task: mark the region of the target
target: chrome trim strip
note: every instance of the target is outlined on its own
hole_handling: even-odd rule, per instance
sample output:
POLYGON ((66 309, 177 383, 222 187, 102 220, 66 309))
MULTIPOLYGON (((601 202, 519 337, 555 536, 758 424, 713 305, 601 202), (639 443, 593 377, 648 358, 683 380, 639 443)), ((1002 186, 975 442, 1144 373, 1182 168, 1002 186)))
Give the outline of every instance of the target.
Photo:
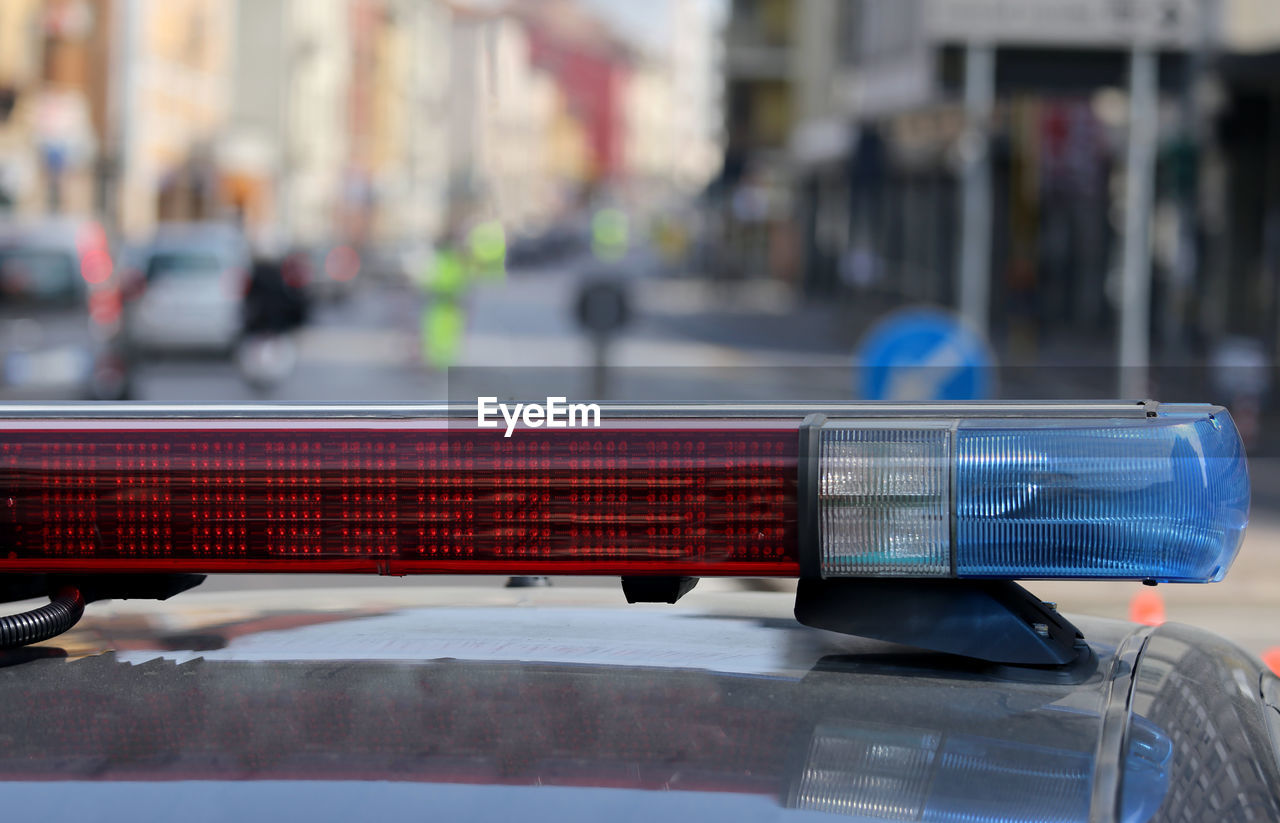
MULTIPOLYGON (((1111 401, 1089 402, 978 401, 941 403, 933 402, 911 403, 884 402, 739 404, 675 403, 636 404, 632 403, 598 403, 604 415, 614 417, 802 417, 818 412, 837 422, 840 418, 957 417, 1141 418, 1153 414, 1159 405, 1153 401, 1133 402, 1111 401)), ((326 404, 304 403, 204 404, 130 403, 34 403, 0 403, 0 419, 54 418, 59 419, 155 419, 304 418, 401 419, 475 416, 475 405, 427 404, 326 404)), ((1204 406, 1207 414, 1217 407, 1204 406)))

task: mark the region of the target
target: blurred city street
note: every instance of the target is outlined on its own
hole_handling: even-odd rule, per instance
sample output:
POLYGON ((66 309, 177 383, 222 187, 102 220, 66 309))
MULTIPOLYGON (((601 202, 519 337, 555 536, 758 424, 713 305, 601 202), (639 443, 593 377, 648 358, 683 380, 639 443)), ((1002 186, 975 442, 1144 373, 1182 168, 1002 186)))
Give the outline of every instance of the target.
MULTIPOLYGON (((701 382, 714 376, 722 385, 723 400, 750 399, 765 403, 782 396, 831 401, 850 399, 852 380, 850 348, 861 328, 846 325, 849 318, 801 301, 785 287, 765 281, 728 289, 697 277, 638 278, 625 281, 635 307, 634 323, 620 331, 607 360, 621 381, 606 399, 654 399, 708 401, 718 396, 701 382), (648 398, 640 392, 651 387, 662 393, 648 398), (638 373, 644 374, 645 385, 632 385, 638 373)), ((447 402, 451 372, 422 365, 419 322, 428 299, 405 283, 371 283, 340 302, 318 305, 313 320, 297 333, 299 359, 296 371, 266 392, 256 391, 243 380, 235 364, 217 356, 171 356, 148 361, 137 371, 136 399, 163 402, 231 402, 253 400, 328 402, 447 402)), ((465 378, 469 369, 493 369, 516 381, 523 371, 537 379, 547 376, 540 369, 576 372, 592 364, 591 340, 576 323, 573 306, 592 261, 581 259, 547 267, 513 269, 503 283, 480 285, 468 299, 468 325, 453 374, 465 378)), ((460 402, 474 401, 474 395, 453 397, 460 402)))
POLYGON ((417 367, 416 300, 402 288, 385 287, 360 291, 342 304, 320 307, 312 325, 298 332, 299 363, 296 371, 265 395, 246 383, 235 363, 220 357, 170 357, 149 362, 137 373, 137 398, 150 401, 211 403, 262 400, 329 402, 414 402, 441 401, 442 382, 417 367), (410 307, 404 304, 406 296, 414 303, 410 307))
MULTIPOLYGON (((162 402, 231 402, 257 400, 324 402, 448 402, 450 373, 425 367, 420 360, 419 322, 424 298, 402 284, 374 284, 338 304, 320 306, 312 323, 297 333, 299 356, 297 370, 268 392, 256 391, 244 381, 235 364, 218 357, 174 356, 149 361, 137 373, 137 399, 162 402)), ((824 338, 804 340, 804 327, 793 330, 788 340, 756 322, 762 317, 796 324, 795 315, 759 304, 770 299, 788 299, 764 283, 760 299, 743 303, 737 293, 727 306, 706 283, 692 281, 681 283, 639 283, 635 289, 639 312, 635 325, 621 334, 610 356, 610 365, 623 373, 641 369, 652 376, 667 373, 667 391, 686 395, 661 399, 705 400, 711 395, 683 384, 681 373, 719 371, 726 385, 740 378, 738 371, 751 371, 758 380, 775 380, 774 384, 739 385, 730 401, 746 393, 765 403, 784 389, 817 399, 848 399, 852 377, 847 349, 824 338), (795 385, 795 368, 803 371, 805 384, 795 385)), ((570 268, 516 271, 505 285, 479 288, 472 297, 470 317, 458 369, 477 367, 511 371, 546 368, 584 370, 591 364, 591 343, 576 325, 572 311, 581 276, 570 268)))

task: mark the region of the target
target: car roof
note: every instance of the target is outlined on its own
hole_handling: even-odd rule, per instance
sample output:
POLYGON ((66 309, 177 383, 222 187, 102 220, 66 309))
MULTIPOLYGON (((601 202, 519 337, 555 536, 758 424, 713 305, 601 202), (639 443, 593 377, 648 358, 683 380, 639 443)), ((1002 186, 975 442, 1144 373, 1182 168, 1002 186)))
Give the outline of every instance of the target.
POLYGON ((62 247, 74 250, 80 233, 86 226, 94 226, 93 221, 71 217, 51 217, 35 219, 0 220, 0 243, 21 243, 25 245, 38 245, 62 247))
MULTIPOLYGON (((1123 706, 1147 629, 1110 621, 1081 619, 1093 656, 1066 670, 1005 669, 802 627, 791 616, 789 594, 731 591, 731 583, 705 585, 674 606, 625 605, 614 588, 505 588, 394 583, 353 588, 187 593, 165 603, 132 601, 92 604, 79 627, 52 642, 0 656, 0 701, 14 709, 0 713, 0 802, 15 813, 27 808, 87 809, 102 819, 152 820, 144 809, 190 804, 231 814, 254 805, 323 820, 363 803, 361 816, 429 803, 432 808, 471 810, 460 819, 500 816, 514 809, 571 820, 596 819, 601 812, 651 820, 661 814, 776 820, 853 804, 869 758, 882 756, 899 783, 883 797, 905 802, 925 791, 903 782, 911 759, 946 754, 971 773, 1001 780, 1005 808, 1090 814, 1091 790, 1109 780, 1114 795, 1125 735, 1123 706), (110 813, 117 788, 127 783, 129 800, 110 813)), ((948 802, 964 802, 964 787, 938 785, 931 791, 948 802)))
POLYGON ((241 230, 235 226, 227 223, 209 222, 182 222, 162 223, 158 225, 149 243, 145 245, 144 252, 149 253, 183 250, 216 250, 242 254, 248 254, 248 243, 241 230))

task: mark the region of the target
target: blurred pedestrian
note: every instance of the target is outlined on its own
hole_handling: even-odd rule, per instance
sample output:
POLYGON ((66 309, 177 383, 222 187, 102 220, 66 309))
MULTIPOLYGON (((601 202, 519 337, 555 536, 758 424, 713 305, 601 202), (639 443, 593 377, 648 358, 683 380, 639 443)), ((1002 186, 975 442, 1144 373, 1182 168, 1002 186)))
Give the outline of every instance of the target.
POLYGON ((243 303, 243 331, 247 335, 291 332, 305 323, 309 310, 299 267, 305 265, 287 255, 283 258, 256 258, 252 265, 243 303))
POLYGON ((619 209, 608 207, 599 209, 593 216, 591 223, 592 249, 596 258, 602 262, 615 263, 626 257, 630 248, 630 229, 627 215, 619 209))
POLYGON ((305 290, 307 273, 306 262, 294 255, 282 257, 259 257, 253 262, 246 287, 242 311, 242 333, 236 354, 242 376, 254 389, 263 390, 271 388, 289 376, 296 366, 297 352, 292 333, 306 322, 310 310, 305 290))
POLYGON ((502 282, 506 275, 507 246, 505 232, 499 221, 485 221, 474 227, 468 235, 468 247, 474 275, 480 279, 502 282))
POLYGON ((422 363, 444 371, 456 363, 466 327, 466 300, 472 286, 479 280, 501 281, 506 275, 506 242, 504 229, 497 220, 478 223, 464 238, 456 225, 447 231, 420 282, 426 297, 421 323, 422 363))

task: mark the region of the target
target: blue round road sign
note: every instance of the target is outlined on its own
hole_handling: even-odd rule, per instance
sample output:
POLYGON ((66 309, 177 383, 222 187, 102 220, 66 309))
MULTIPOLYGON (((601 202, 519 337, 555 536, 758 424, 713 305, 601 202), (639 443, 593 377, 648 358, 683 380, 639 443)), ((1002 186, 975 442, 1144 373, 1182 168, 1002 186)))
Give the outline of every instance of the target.
POLYGON ((985 341, 951 314, 937 309, 914 308, 897 311, 875 325, 862 340, 855 352, 855 392, 861 399, 907 401, 979 400, 988 398, 992 390, 994 359, 985 341))

